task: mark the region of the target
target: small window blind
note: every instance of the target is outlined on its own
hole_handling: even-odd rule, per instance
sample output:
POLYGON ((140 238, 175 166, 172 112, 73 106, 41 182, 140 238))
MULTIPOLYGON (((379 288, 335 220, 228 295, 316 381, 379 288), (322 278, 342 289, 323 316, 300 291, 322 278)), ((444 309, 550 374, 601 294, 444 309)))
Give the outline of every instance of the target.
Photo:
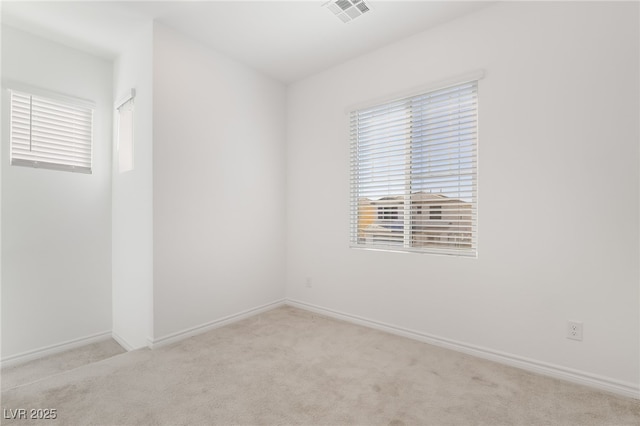
POLYGON ((351 178, 350 238, 352 247, 375 248, 399 251, 411 251, 476 257, 477 239, 477 81, 471 81, 362 109, 350 112, 351 178))
POLYGON ((11 94, 10 155, 12 165, 28 166, 87 173, 91 173, 92 157, 92 137, 93 109, 69 103, 12 90, 11 94))

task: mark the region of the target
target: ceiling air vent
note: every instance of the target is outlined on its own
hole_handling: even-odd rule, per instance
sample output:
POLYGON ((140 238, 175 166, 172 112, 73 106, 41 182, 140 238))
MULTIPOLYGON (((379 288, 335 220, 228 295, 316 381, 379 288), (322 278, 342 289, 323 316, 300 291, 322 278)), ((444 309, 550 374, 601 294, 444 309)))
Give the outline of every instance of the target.
POLYGON ((370 11, 370 6, 363 0, 332 0, 325 3, 324 6, 326 7, 338 17, 342 22, 347 23, 370 11))

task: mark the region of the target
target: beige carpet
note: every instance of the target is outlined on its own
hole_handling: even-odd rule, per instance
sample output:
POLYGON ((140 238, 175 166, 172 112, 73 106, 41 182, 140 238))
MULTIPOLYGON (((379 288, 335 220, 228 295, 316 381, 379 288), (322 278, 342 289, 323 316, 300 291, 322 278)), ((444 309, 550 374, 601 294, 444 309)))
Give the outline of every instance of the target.
POLYGON ((57 421, 27 420, 4 420, 2 424, 131 425, 355 425, 640 425, 640 402, 526 372, 400 337, 330 319, 289 307, 284 307, 159 349, 135 351, 2 392, 2 409, 56 408, 57 421))
POLYGON ((0 372, 0 378, 2 391, 23 385, 74 369, 82 366, 100 361, 127 352, 116 341, 112 339, 97 342, 49 356, 24 363, 13 367, 3 368, 0 372))

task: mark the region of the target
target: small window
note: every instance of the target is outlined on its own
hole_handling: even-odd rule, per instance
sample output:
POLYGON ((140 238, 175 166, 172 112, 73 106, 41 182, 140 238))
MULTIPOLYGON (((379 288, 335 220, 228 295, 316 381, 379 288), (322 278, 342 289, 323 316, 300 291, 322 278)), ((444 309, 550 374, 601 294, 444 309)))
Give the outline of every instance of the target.
POLYGON ((431 207, 430 208, 430 220, 441 220, 442 218, 442 207, 440 206, 433 206, 431 207))
POLYGON ((476 256, 477 183, 476 178, 477 152, 477 80, 467 82, 369 107, 352 111, 350 117, 351 167, 351 203, 350 238, 352 247, 371 248, 468 256, 476 256))
POLYGON ((11 108, 10 119, 10 160, 12 165, 36 167, 85 173, 91 173, 92 160, 93 108, 71 101, 65 101, 12 90, 10 104, 11 108))
POLYGON ((378 219, 381 220, 397 220, 398 216, 398 207, 383 206, 378 208, 378 219))

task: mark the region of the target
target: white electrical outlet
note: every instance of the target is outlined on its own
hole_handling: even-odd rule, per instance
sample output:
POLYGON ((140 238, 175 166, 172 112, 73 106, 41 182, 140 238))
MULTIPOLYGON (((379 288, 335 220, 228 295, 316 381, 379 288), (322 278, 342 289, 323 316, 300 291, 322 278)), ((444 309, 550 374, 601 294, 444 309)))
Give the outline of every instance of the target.
POLYGON ((567 321, 567 338, 572 340, 583 341, 583 323, 575 321, 567 321))
POLYGON ((309 277, 307 277, 306 280, 306 286, 307 288, 311 288, 312 286, 312 279, 309 277))

